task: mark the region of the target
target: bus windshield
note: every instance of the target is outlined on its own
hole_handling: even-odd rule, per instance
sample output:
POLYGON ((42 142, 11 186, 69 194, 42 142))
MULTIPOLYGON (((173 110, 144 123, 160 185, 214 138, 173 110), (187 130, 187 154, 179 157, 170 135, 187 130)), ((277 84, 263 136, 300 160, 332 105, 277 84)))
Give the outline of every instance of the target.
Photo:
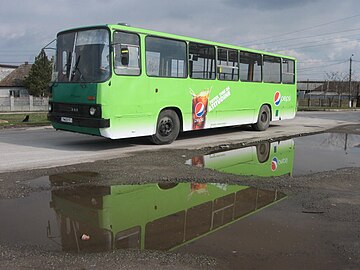
POLYGON ((57 55, 55 73, 55 81, 60 82, 99 82, 107 80, 110 75, 110 70, 109 57, 110 53, 109 40, 109 31, 105 29, 90 29, 92 30, 87 30, 68 32, 59 34, 57 38, 57 55))

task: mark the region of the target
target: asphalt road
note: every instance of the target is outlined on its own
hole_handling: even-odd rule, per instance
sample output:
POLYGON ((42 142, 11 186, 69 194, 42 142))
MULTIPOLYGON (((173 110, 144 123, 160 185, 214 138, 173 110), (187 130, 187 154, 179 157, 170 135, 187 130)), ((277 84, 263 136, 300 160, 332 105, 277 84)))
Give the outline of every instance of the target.
POLYGON ((297 116, 305 117, 316 118, 327 119, 345 121, 350 121, 360 123, 360 111, 358 110, 356 111, 329 111, 325 112, 321 111, 316 111, 298 112, 297 116))
MULTIPOLYGON (((246 142, 253 142, 263 140, 280 138, 323 131, 341 125, 351 124, 359 118, 360 112, 352 112, 350 117, 342 116, 341 120, 348 119, 350 120, 344 121, 329 119, 314 118, 310 113, 302 113, 293 120, 287 120, 273 123, 266 132, 255 132, 246 127, 236 127, 226 128, 196 132, 190 132, 182 134, 175 142, 170 145, 159 146, 150 144, 147 138, 143 138, 116 140, 111 140, 103 138, 60 131, 56 131, 51 127, 5 129, 0 131, 0 144, 1 154, 0 173, 7 172, 43 168, 47 168, 122 157, 138 151, 149 150, 156 150, 165 148, 170 149, 195 149, 223 144, 246 142)), ((332 113, 325 113, 320 114, 331 118, 332 113)))
MULTIPOLYGON (((198 148, 228 144, 280 138, 334 129, 337 137, 349 139, 360 134, 359 123, 360 111, 341 113, 324 112, 320 113, 300 113, 294 120, 277 122, 264 132, 254 132, 245 127, 226 128, 208 131, 185 133, 171 145, 161 146, 151 145, 146 138, 129 139, 112 141, 102 138, 57 131, 50 127, 0 130, 0 209, 4 218, 0 226, 0 269, 191 269, 238 269, 240 264, 244 269, 357 269, 360 264, 359 239, 360 196, 359 167, 335 168, 306 175, 277 177, 269 179, 248 178, 184 164, 187 159, 210 149, 194 150, 198 148), (83 184, 94 186, 109 186, 133 183, 156 183, 165 181, 175 182, 217 183, 221 185, 238 184, 268 190, 278 190, 289 197, 268 208, 170 252, 138 250, 116 250, 105 253, 81 253, 51 251, 47 249, 48 242, 42 245, 27 240, 29 235, 34 236, 36 231, 45 238, 49 221, 48 211, 52 211, 51 192, 64 188, 72 192, 69 198, 81 198, 83 184), (70 178, 60 186, 50 186, 49 177, 59 174, 70 178), (35 169, 53 167, 81 163, 71 166, 41 170, 35 169), (112 159, 90 163, 83 162, 96 160, 112 159), (338 127, 346 124, 358 124, 352 126, 338 127), (148 150, 140 153, 134 152, 148 150), (9 228, 5 225, 7 220, 9 228)), ((301 159, 319 167, 320 163, 315 157, 307 158, 311 153, 305 153, 301 159)), ((307 139, 302 143, 321 144, 314 138, 322 134, 293 140, 307 139)), ((333 163, 338 159, 337 152, 326 155, 333 163)), ((302 147, 298 142, 295 153, 301 151, 302 147)), ((320 151, 315 146, 313 152, 320 151)))

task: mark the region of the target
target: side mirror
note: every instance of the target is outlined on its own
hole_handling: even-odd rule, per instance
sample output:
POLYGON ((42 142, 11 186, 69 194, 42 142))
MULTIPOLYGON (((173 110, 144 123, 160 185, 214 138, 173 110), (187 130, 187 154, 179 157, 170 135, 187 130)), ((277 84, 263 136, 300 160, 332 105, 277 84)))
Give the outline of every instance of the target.
POLYGON ((129 52, 128 48, 121 48, 121 64, 124 66, 128 66, 129 62, 129 52))

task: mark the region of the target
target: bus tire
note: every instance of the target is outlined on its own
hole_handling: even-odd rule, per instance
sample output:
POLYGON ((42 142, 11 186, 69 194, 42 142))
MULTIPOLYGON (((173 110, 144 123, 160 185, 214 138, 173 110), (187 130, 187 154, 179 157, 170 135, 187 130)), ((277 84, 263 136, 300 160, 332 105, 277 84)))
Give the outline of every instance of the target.
POLYGON ((268 142, 264 142, 257 145, 256 146, 257 158, 259 163, 263 163, 267 161, 268 161, 270 154, 270 143, 268 142))
POLYGON ((179 184, 177 183, 158 183, 158 187, 163 190, 166 190, 174 188, 179 184))
POLYGON ((269 126, 270 122, 270 109, 268 105, 262 105, 260 109, 257 122, 256 123, 252 125, 252 128, 257 131, 262 131, 266 130, 269 126))
POLYGON ((179 133, 180 129, 180 123, 179 118, 175 111, 171 110, 164 110, 160 112, 157 122, 156 131, 156 133, 150 137, 151 141, 155 144, 169 144, 173 142, 177 137, 179 133))

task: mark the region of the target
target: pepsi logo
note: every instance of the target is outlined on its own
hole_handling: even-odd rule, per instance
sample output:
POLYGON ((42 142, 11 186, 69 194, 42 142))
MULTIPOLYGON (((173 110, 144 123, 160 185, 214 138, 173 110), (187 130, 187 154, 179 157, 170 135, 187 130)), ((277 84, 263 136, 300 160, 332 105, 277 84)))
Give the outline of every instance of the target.
POLYGON ((278 166, 278 160, 275 156, 272 160, 271 165, 271 169, 272 171, 276 171, 278 166))
POLYGON ((198 102, 195 107, 195 113, 196 117, 200 117, 204 115, 205 113, 205 107, 203 103, 202 102, 198 102))
POLYGON ((279 106, 281 101, 281 95, 279 91, 276 91, 274 97, 274 102, 275 106, 279 106))

